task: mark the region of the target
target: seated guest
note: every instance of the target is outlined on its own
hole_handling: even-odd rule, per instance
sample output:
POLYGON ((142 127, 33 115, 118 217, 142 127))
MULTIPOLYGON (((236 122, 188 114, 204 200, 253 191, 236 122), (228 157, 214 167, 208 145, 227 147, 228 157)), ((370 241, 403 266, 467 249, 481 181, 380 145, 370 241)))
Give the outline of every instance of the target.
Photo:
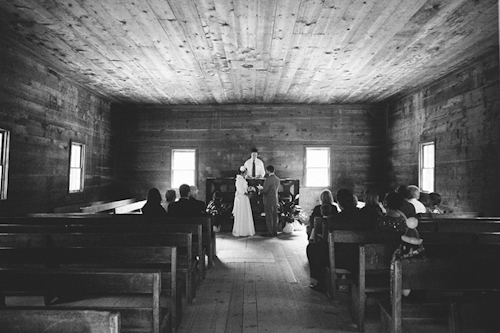
POLYGON ((176 198, 176 193, 174 189, 168 189, 165 194, 165 199, 166 201, 162 205, 167 212, 168 212, 168 206, 173 202, 175 202, 176 198))
POLYGON ((334 202, 333 196, 330 190, 326 189, 321 192, 319 199, 319 205, 315 206, 310 216, 309 220, 309 224, 306 228, 307 234, 309 239, 311 237, 312 229, 314 226, 314 217, 327 217, 331 215, 336 215, 338 212, 337 206, 334 202), (330 206, 329 214, 326 207, 323 208, 323 214, 321 211, 321 207, 324 205, 330 206), (327 213, 329 215, 323 215, 327 213))
POLYGON ((365 206, 361 209, 361 213, 364 219, 369 225, 375 229, 377 222, 378 218, 382 217, 385 213, 385 209, 379 200, 379 194, 377 190, 371 189, 367 189, 365 192, 365 206))
POLYGON ((194 203, 189 199, 190 193, 190 186, 186 184, 182 184, 179 188, 179 192, 180 196, 179 200, 170 204, 168 211, 168 215, 174 217, 192 217, 203 216, 204 212, 205 211, 201 211, 199 206, 194 203))
POLYGON ((426 212, 426 208, 423 203, 419 201, 420 194, 420 190, 417 186, 413 185, 411 185, 407 187, 407 188, 409 199, 406 200, 411 203, 415 208, 416 215, 417 214, 422 214, 426 212))
POLYGON ((190 194, 189 199, 194 202, 197 208, 195 209, 198 211, 203 211, 205 214, 206 210, 206 206, 205 202, 200 200, 196 199, 196 197, 198 193, 198 189, 196 186, 192 185, 191 187, 190 185, 190 194))
POLYGON ((145 205, 141 209, 143 215, 152 217, 156 217, 167 216, 165 209, 161 205, 162 198, 160 193, 157 188, 151 188, 148 192, 147 197, 147 201, 145 205))
POLYGON ((352 194, 352 192, 346 189, 340 189, 337 193, 337 202, 341 210, 338 214, 333 216, 328 219, 329 225, 328 224, 329 230, 341 229, 348 230, 363 230, 369 228, 368 224, 357 205, 357 200, 356 196, 352 194))
POLYGON ((433 192, 429 194, 429 206, 427 210, 430 213, 439 214, 450 213, 451 209, 441 204, 441 195, 435 192, 433 192))
POLYGON ((377 230, 389 230, 397 232, 404 233, 407 227, 406 223, 407 217, 400 209, 405 201, 402 196, 395 192, 389 192, 385 197, 384 202, 384 206, 386 210, 386 214, 378 219, 377 224, 377 230))
MULTIPOLYGON (((361 212, 356 206, 354 195, 348 190, 342 189, 337 192, 337 199, 341 212, 336 215, 329 217, 329 229, 340 228, 346 230, 359 230, 367 225, 362 220, 361 212)), ((328 242, 322 242, 320 243, 310 242, 306 250, 310 268, 310 275, 316 282, 311 283, 311 288, 316 291, 323 292, 327 289, 324 278, 324 270, 329 264, 328 242)), ((347 269, 353 269, 356 262, 357 252, 357 247, 342 246, 351 244, 337 244, 341 246, 336 247, 336 256, 335 258, 337 267, 347 269)))
POLYGON ((400 208, 400 211, 404 213, 406 217, 417 217, 417 212, 416 214, 415 206, 408 201, 410 198, 407 186, 405 185, 401 185, 397 187, 396 192, 404 199, 402 204, 400 208))

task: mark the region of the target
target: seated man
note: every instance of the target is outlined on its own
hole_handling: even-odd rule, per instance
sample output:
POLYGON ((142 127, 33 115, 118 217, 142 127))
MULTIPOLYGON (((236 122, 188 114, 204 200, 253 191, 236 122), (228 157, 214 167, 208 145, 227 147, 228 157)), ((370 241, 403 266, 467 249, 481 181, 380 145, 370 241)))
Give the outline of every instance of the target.
MULTIPOLYGON (((356 206, 356 202, 353 194, 348 190, 342 189, 337 192, 337 202, 341 210, 340 213, 329 218, 328 225, 329 230, 339 229, 346 230, 363 230, 369 227, 369 224, 362 220, 364 216, 356 206)), ((311 242, 306 249, 309 262, 311 278, 318 282, 311 283, 311 288, 316 291, 323 292, 326 290, 325 277, 325 273, 324 269, 329 265, 328 243, 326 241, 319 243, 311 242)), ((352 265, 356 263, 355 257, 357 257, 356 248, 348 246, 336 247, 336 261, 337 267, 347 269, 353 269, 352 265)), ((348 244, 338 244, 341 245, 350 245, 348 244)))
POLYGON ((190 193, 190 186, 186 184, 182 184, 179 188, 179 192, 180 196, 179 200, 170 204, 168 208, 168 216, 177 217, 193 217, 204 216, 205 212, 197 203, 189 199, 190 193))

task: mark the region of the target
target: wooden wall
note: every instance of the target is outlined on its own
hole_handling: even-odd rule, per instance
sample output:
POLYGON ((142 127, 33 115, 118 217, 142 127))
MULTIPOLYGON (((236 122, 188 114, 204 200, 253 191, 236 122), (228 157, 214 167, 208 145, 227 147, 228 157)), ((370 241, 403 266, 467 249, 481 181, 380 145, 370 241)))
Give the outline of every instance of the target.
POLYGON ((117 127, 117 177, 133 196, 145 198, 148 188, 157 187, 163 194, 170 185, 171 148, 196 148, 198 152, 198 178, 199 198, 205 200, 205 183, 207 177, 234 177, 238 168, 250 157, 250 149, 255 146, 259 149, 259 155, 266 165, 271 164, 275 166, 277 175, 281 178, 292 178, 301 180, 300 205, 310 210, 316 203, 322 188, 304 189, 304 155, 306 146, 331 146, 332 156, 332 179, 330 188, 334 191, 342 187, 353 189, 359 197, 367 186, 380 185, 383 180, 385 108, 354 105, 350 106, 263 105, 230 105, 218 106, 202 105, 153 107, 143 106, 116 107, 112 109, 113 122, 117 127))
POLYGON ((393 168, 390 172, 393 188, 398 184, 418 184, 418 144, 435 139, 436 145, 436 179, 435 190, 442 195, 445 203, 464 211, 482 211, 489 215, 500 216, 500 178, 498 174, 500 170, 500 102, 499 79, 499 55, 495 51, 430 85, 417 90, 401 98, 389 106, 389 123, 389 163, 393 168))
POLYGON ((112 154, 110 119, 110 102, 66 80, 50 69, 33 62, 32 58, 14 52, 6 45, 0 43, 0 128, 11 131, 8 199, 0 202, 0 214, 4 215, 51 211, 55 207, 108 198, 110 186, 114 177, 114 158, 112 154), (85 193, 68 195, 68 180, 69 146, 72 139, 86 144, 85 193))

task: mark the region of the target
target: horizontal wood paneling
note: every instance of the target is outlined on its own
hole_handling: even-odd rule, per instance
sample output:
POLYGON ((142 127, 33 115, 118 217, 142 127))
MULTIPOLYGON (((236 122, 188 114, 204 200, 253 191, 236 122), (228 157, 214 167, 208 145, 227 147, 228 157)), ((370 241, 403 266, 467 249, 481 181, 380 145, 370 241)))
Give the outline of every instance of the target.
POLYGON ((436 141, 436 179, 435 190, 442 195, 444 203, 465 211, 482 211, 489 215, 499 216, 500 212, 498 201, 500 193, 500 179, 497 174, 500 161, 500 119, 499 68, 498 53, 494 52, 486 55, 478 61, 408 95, 391 104, 389 115, 389 136, 391 151, 389 159, 393 167, 392 174, 392 184, 418 184, 418 144, 427 141, 436 141))
POLYGON ((98 200, 109 197, 114 178, 114 156, 112 150, 112 138, 110 118, 110 101, 97 96, 24 55, 14 51, 8 46, 0 42, 0 127, 11 132, 9 163, 8 199, 0 202, 0 215, 19 214, 31 212, 50 212, 55 207, 98 200), (86 144, 85 193, 68 195, 68 176, 69 150, 71 139, 86 144))
POLYGON ((198 153, 198 185, 201 199, 205 197, 205 181, 207 177, 234 177, 238 168, 249 158, 251 147, 257 147, 265 164, 274 164, 279 177, 301 180, 301 204, 309 208, 317 202, 318 189, 305 189, 303 181, 304 171, 304 150, 306 146, 324 146, 332 148, 332 179, 330 188, 335 191, 342 186, 352 189, 360 196, 367 185, 380 185, 382 178, 382 167, 384 163, 384 112, 374 106, 350 105, 346 106, 266 105, 187 106, 160 107, 142 106, 117 107, 112 111, 117 120, 117 134, 118 150, 117 175, 136 197, 143 198, 150 187, 158 187, 163 194, 170 185, 170 174, 171 152, 172 148, 196 148, 198 153))

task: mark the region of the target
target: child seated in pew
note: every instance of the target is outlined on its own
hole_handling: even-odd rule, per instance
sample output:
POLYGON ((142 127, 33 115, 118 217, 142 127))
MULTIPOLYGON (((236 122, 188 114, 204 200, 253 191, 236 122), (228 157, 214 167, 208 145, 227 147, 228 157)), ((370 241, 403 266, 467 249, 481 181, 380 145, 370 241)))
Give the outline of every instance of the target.
POLYGON ((429 194, 429 206, 427 210, 429 213, 436 214, 441 214, 450 213, 453 211, 448 207, 442 205, 442 200, 440 194, 436 193, 437 192, 433 192, 429 194))

